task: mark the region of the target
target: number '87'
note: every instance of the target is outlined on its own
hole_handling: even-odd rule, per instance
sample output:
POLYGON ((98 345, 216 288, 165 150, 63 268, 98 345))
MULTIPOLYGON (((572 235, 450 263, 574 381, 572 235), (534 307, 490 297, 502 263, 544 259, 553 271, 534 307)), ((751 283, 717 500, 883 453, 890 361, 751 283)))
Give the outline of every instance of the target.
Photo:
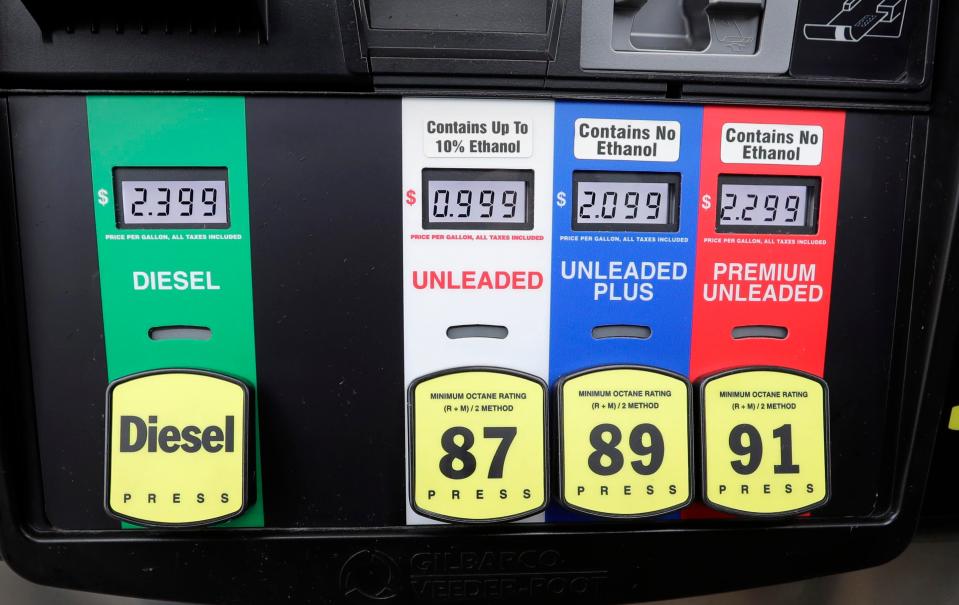
MULTIPOLYGON (((458 480, 465 479, 473 475, 476 470, 477 464, 476 458, 470 450, 475 444, 476 439, 472 431, 465 427, 455 426, 446 430, 441 437, 441 445, 445 453, 439 461, 439 471, 449 479, 458 480)), ((487 477, 491 479, 501 479, 508 452, 518 432, 517 427, 483 427, 483 439, 499 440, 487 472, 487 477)))

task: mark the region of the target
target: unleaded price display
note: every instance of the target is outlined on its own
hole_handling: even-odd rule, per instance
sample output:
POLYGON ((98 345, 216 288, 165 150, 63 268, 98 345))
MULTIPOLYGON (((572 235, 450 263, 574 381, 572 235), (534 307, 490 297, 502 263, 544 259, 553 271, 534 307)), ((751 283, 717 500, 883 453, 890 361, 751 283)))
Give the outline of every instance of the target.
POLYGON ((824 505, 829 496, 828 453, 828 391, 825 383, 817 377, 789 370, 758 368, 731 371, 706 379, 701 388, 705 500, 711 507, 738 514, 776 516, 796 514, 824 505))
POLYGON ((423 208, 423 229, 533 229, 532 205, 533 171, 520 170, 442 169, 423 169, 423 188, 426 198, 423 208))
POLYGON ((413 384, 410 390, 411 466, 411 500, 413 509, 425 516, 447 521, 462 522, 504 521, 527 516, 545 508, 547 495, 546 386, 539 380, 530 376, 499 369, 463 369, 425 377, 413 384))
POLYGON ((117 226, 121 228, 177 227, 186 228, 229 228, 227 170, 220 168, 115 168, 114 173, 114 191, 117 198, 117 226))
POLYGON ((617 517, 639 517, 664 513, 687 505, 692 499, 692 485, 690 413, 691 402, 689 384, 680 376, 649 368, 622 366, 590 370, 564 378, 558 386, 560 423, 560 491, 563 502, 568 508, 598 515, 617 517))
POLYGON ((719 180, 719 204, 717 210, 717 232, 744 233, 813 234, 817 232, 820 182, 818 178, 726 175, 720 175, 719 180))
POLYGON ((649 232, 678 230, 680 174, 669 173, 575 171, 574 176, 574 201, 572 230, 581 231, 630 231, 649 232))

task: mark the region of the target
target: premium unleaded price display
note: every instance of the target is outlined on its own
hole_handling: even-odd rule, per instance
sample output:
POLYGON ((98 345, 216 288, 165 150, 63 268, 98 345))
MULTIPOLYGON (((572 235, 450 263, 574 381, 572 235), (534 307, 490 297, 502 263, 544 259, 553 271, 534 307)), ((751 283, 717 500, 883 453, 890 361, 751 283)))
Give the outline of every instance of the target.
POLYGON ((518 373, 492 369, 457 370, 426 377, 415 383, 410 389, 411 461, 411 496, 413 508, 422 515, 446 521, 474 522, 503 521, 527 516, 544 508, 546 503, 546 387, 541 381, 518 373))
POLYGON ((227 185, 227 170, 218 168, 116 168, 114 172, 115 190, 120 202, 117 206, 117 227, 154 227, 225 228, 229 226, 229 215, 227 185))
POLYGON ((819 180, 811 178, 759 176, 740 176, 724 175, 719 178, 720 204, 717 213, 717 232, 768 233, 785 233, 808 234, 816 233, 818 225, 819 180))
POLYGON ((532 196, 533 172, 518 170, 485 170, 423 169, 423 190, 428 197, 424 206, 423 229, 532 229, 532 196))
POLYGON ((730 371, 707 379, 701 388, 705 501, 715 508, 733 513, 772 516, 794 514, 822 506, 829 498, 828 451, 828 394, 825 382, 811 375, 783 369, 757 368, 730 371))
POLYGON ((667 372, 639 367, 622 366, 594 369, 564 378, 558 386, 560 423, 560 491, 563 502, 568 508, 599 515, 617 517, 638 517, 664 513, 685 506, 692 499, 690 416, 690 390, 685 379, 667 372))
POLYGON ((576 171, 574 177, 575 204, 572 229, 580 231, 676 231, 678 227, 678 192, 680 178, 678 174, 663 174, 632 172, 610 172, 576 171))

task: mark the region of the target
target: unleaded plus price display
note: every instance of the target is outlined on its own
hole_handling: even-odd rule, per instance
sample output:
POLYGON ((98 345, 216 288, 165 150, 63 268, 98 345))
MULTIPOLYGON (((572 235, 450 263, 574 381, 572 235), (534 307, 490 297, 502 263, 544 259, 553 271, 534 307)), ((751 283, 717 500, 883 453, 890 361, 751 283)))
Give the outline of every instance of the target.
POLYGON ((574 207, 572 229, 580 231, 678 231, 678 207, 680 178, 677 173, 609 172, 579 171, 574 173, 574 207))

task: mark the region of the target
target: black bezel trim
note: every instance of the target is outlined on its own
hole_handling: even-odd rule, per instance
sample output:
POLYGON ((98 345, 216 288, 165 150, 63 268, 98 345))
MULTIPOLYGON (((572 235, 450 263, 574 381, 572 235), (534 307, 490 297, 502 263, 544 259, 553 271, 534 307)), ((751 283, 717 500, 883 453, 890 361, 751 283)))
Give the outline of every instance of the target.
MULTIPOLYGON (((892 223, 894 256, 899 291, 889 384, 880 376, 882 404, 888 398, 890 409, 883 430, 888 446, 875 462, 882 475, 875 507, 864 514, 838 515, 847 488, 838 482, 829 506, 810 518, 775 520, 666 520, 650 525, 623 521, 604 524, 515 524, 481 527, 399 526, 390 521, 353 519, 338 524, 294 525, 277 518, 266 529, 246 528, 222 532, 119 531, 92 523, 59 525, 45 521, 38 477, 40 473, 33 389, 49 381, 39 364, 31 371, 24 303, 34 317, 48 308, 33 297, 34 285, 23 295, 23 277, 36 280, 36 262, 18 265, 18 244, 37 238, 30 226, 35 214, 26 211, 35 200, 24 186, 17 204, 8 204, 3 270, 11 305, 9 351, 20 352, 9 372, 11 392, 0 423, 0 457, 7 470, 0 478, 0 543, 9 566, 32 581, 82 590, 177 600, 265 600, 278 584, 328 601, 343 597, 336 575, 347 554, 374 548, 400 562, 400 595, 410 595, 406 565, 413 553, 559 551, 568 570, 597 570, 602 574, 597 592, 582 597, 592 602, 628 602, 747 587, 857 569, 887 561, 907 547, 917 521, 941 403, 947 388, 955 338, 955 294, 945 277, 955 206, 950 133, 954 116, 940 110, 931 118, 905 114, 924 110, 903 97, 882 102, 866 89, 830 93, 796 89, 789 98, 769 86, 705 88, 687 73, 694 85, 672 89, 678 99, 685 90, 693 103, 708 93, 725 94, 712 102, 860 109, 847 115, 847 141, 867 123, 911 119, 912 131, 904 221, 892 223), (673 582, 677 557, 699 572, 687 582, 673 582), (950 176, 941 187, 922 188, 923 174, 950 176), (732 547, 741 550, 742 557, 716 557, 732 547), (789 565, 768 553, 781 553, 788 549, 789 565), (907 439, 912 447, 899 447, 897 439, 907 439), (232 578, 231 582, 213 582, 216 577, 232 578)), ((846 145, 842 187, 863 182, 854 167, 864 165, 862 145, 846 145)), ((839 396, 833 377, 847 373, 842 350, 827 352, 826 369, 832 392, 839 396)), ((466 77, 460 89, 497 98, 521 94, 486 85, 466 77)), ((567 81, 564 95, 596 100, 598 88, 571 90, 567 81)), ((840 217, 861 228, 864 217, 851 205, 844 214, 840 204, 840 217)), ((449 96, 449 89, 407 89, 411 95, 449 96)), ((560 93, 523 89, 522 95, 547 98, 560 93)), ((846 316, 844 306, 833 304, 832 321, 846 316)), ((143 91, 169 92, 167 79, 143 91)), ((837 250, 837 264, 854 263, 850 257, 837 250)), ((100 319, 91 316, 84 331, 95 331, 100 319)), ((40 336, 30 332, 32 346, 42 352, 40 336)), ((403 387, 386 368, 383 381, 403 387)), ((79 240, 92 237, 92 229, 77 229, 79 240)), ((13 97, 21 110, 36 101, 13 97)), ((609 99, 637 101, 623 93, 609 95, 609 99)), ((8 189, 7 171, 0 171, 0 185, 8 189)), ((898 196, 877 206, 900 206, 898 196)), ((262 103, 274 99, 260 95, 247 102, 262 103)), ((948 74, 951 61, 948 55, 940 67, 948 74)), ((93 371, 99 380, 102 355, 93 371)), ((389 175, 396 192, 401 180, 389 175)), ((832 467, 839 481, 838 455, 832 467)), ((323 96, 311 89, 301 96, 323 96)), ((936 89, 945 96, 951 84, 936 89)))
POLYGON ((696 464, 693 394, 693 389, 690 382, 685 376, 665 369, 635 364, 613 364, 592 367, 562 376, 556 383, 555 392, 557 403, 557 459, 559 482, 557 495, 561 504, 570 510, 604 518, 619 519, 636 519, 654 517, 680 510, 690 505, 695 500, 696 484, 695 462, 696 464), (565 497, 564 432, 564 405, 563 388, 568 381, 582 376, 610 370, 634 370, 654 373, 680 380, 687 389, 687 443, 689 495, 685 501, 677 505, 645 513, 629 514, 607 513, 584 508, 569 503, 565 497))
POLYGON ((251 389, 245 382, 223 374, 204 370, 184 368, 166 368, 135 373, 111 381, 106 390, 104 474, 104 509, 107 514, 118 520, 149 528, 178 529, 188 529, 219 524, 241 516, 253 502, 254 497, 250 475, 252 468, 250 463, 252 451, 250 440, 251 433, 249 424, 250 414, 251 389), (222 380, 240 387, 243 394, 243 430, 240 438, 244 449, 241 457, 243 468, 243 473, 240 505, 236 512, 212 519, 188 523, 168 523, 139 519, 114 511, 110 503, 112 435, 112 421, 113 413, 112 398, 115 388, 125 383, 145 377, 169 374, 193 374, 222 380))
POLYGON ((409 482, 408 487, 408 497, 411 508, 423 517, 455 524, 476 525, 483 525, 520 520, 534 515, 546 509, 550 500, 549 394, 549 390, 546 382, 534 375, 523 372, 503 368, 483 366, 464 366, 426 374, 412 381, 407 390, 407 407, 408 429, 407 441, 409 454, 408 459, 409 482), (498 373, 528 380, 540 386, 543 393, 543 462, 544 468, 543 503, 537 507, 515 515, 489 519, 464 519, 438 514, 421 508, 415 501, 415 390, 418 385, 429 380, 453 374, 474 373, 472 372, 498 373))
POLYGON ((709 375, 700 380, 698 390, 699 404, 700 442, 701 446, 699 455, 702 481, 701 490, 703 502, 714 510, 735 515, 739 517, 770 519, 789 518, 822 507, 828 503, 832 494, 830 443, 829 391, 827 383, 821 378, 812 374, 798 370, 775 366, 743 366, 709 375), (825 495, 821 500, 802 508, 770 513, 760 513, 738 510, 714 503, 709 500, 707 491, 706 438, 706 411, 705 388, 708 383, 716 379, 732 375, 757 371, 769 371, 795 375, 816 382, 823 390, 823 421, 824 431, 825 495))

